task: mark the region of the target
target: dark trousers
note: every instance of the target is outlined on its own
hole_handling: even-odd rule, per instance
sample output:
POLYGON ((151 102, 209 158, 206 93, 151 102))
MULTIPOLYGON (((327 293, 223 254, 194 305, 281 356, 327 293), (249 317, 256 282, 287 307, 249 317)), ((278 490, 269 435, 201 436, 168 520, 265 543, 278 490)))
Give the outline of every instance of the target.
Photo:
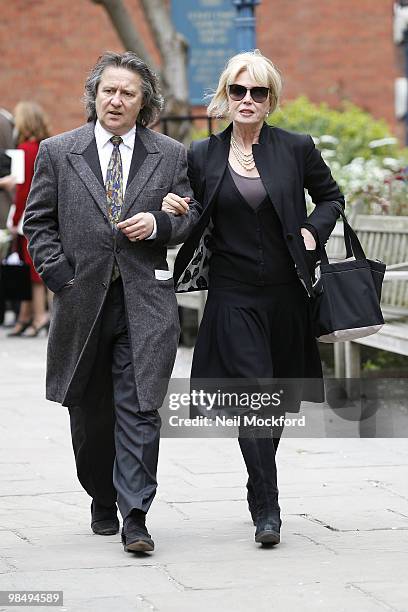
POLYGON ((255 511, 258 518, 274 515, 280 515, 280 508, 278 500, 279 489, 277 483, 276 453, 283 429, 279 432, 275 430, 270 437, 265 437, 265 431, 258 431, 254 428, 241 428, 238 440, 244 461, 248 472, 247 489, 247 498, 249 503, 255 511))
POLYGON ((140 412, 135 383, 122 283, 119 278, 110 287, 95 331, 97 346, 95 359, 83 397, 79 406, 69 408, 72 440, 79 481, 86 491, 98 504, 108 507, 117 502, 124 519, 133 509, 139 509, 147 512, 155 496, 157 485, 156 478, 161 420, 157 410, 140 412))

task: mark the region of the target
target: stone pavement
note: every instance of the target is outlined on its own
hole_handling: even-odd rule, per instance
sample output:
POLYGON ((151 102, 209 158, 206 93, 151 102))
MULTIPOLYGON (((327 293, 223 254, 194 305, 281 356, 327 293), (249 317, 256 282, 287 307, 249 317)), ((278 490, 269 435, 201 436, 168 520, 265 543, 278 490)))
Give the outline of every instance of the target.
MULTIPOLYGON (((230 611, 363 612, 408 612, 408 445, 406 439, 303 439, 283 438, 278 453, 279 483, 283 523, 281 544, 269 550, 256 546, 244 496, 245 473, 237 442, 233 439, 162 439, 160 457, 158 495, 149 514, 148 525, 158 548, 152 555, 137 556, 124 553, 119 536, 103 537, 93 535, 89 528, 89 500, 76 481, 66 409, 44 400, 44 371, 45 339, 5 339, 5 329, 0 329, 0 589, 64 590, 64 606, 55 609, 73 612, 187 611, 230 611)), ((191 350, 180 349, 175 372, 179 376, 187 376, 191 350)))

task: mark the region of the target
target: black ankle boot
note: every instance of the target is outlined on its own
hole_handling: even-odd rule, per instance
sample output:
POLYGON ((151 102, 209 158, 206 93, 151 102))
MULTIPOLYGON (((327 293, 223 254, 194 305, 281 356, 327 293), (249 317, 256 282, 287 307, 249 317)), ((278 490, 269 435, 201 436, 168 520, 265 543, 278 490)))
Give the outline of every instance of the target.
POLYGON ((247 498, 248 508, 252 518, 253 523, 254 527, 256 525, 257 511, 257 505, 255 493, 253 489, 252 483, 248 479, 247 486, 247 498))
POLYGON ((282 523, 278 511, 270 514, 261 516, 257 519, 256 523, 255 542, 260 543, 263 545, 274 545, 280 543, 280 528, 282 523))
POLYGON ((119 522, 117 516, 117 511, 116 504, 109 507, 105 507, 93 500, 91 504, 91 528, 94 533, 98 535, 114 535, 118 533, 119 529, 119 522))
POLYGON ((146 517, 146 513, 137 509, 133 509, 128 517, 124 521, 121 537, 125 552, 140 552, 138 553, 152 552, 155 546, 150 534, 148 533, 145 522, 146 517))

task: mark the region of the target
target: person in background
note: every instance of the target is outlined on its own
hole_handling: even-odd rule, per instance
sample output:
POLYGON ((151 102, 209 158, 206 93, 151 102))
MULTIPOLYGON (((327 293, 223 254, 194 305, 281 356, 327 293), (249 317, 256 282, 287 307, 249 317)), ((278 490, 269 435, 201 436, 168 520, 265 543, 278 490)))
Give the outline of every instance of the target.
MULTIPOLYGON (((12 203, 12 193, 14 188, 15 182, 11 174, 0 178, 0 229, 5 229, 10 207, 12 203)), ((11 149, 14 147, 13 131, 13 119, 11 114, 3 108, 0 108, 0 150, 11 149)))
POLYGON ((18 242, 18 250, 21 254, 24 261, 29 264, 32 284, 32 300, 21 302, 18 318, 15 326, 8 336, 36 337, 43 330, 47 330, 49 325, 49 316, 46 309, 47 299, 47 293, 43 281, 35 269, 27 248, 27 241, 23 234, 22 225, 26 204, 34 172, 34 164, 38 153, 40 142, 50 136, 47 118, 42 108, 36 103, 23 101, 17 104, 14 112, 18 143, 18 149, 24 150, 25 158, 25 178, 24 183, 16 185, 14 205, 11 210, 8 225, 10 230, 18 242))
MULTIPOLYGON (((15 183, 14 177, 9 174, 0 177, 0 231, 6 229, 6 223, 12 201, 12 199, 15 183)), ((0 107, 0 151, 14 148, 13 127, 13 116, 5 109, 0 107)), ((0 282, 0 324, 3 323, 5 311, 5 303, 2 288, 0 282)))
MULTIPOLYGON (((232 57, 221 75, 217 89, 208 108, 209 116, 229 118, 230 124, 223 132, 193 143, 189 153, 189 175, 195 198, 205 206, 199 221, 191 236, 181 248, 175 261, 174 278, 177 291, 208 289, 208 297, 194 352, 191 376, 193 380, 226 380, 229 385, 239 384, 260 389, 274 379, 292 379, 285 383, 290 399, 285 395, 279 410, 298 413, 301 400, 322 402, 324 398, 321 363, 312 324, 311 301, 313 294, 312 277, 319 250, 327 241, 338 217, 337 202, 344 206, 344 198, 310 136, 291 132, 267 125, 264 119, 278 107, 281 90, 281 77, 273 63, 256 50, 232 57), (304 192, 306 187, 316 206, 308 217, 304 192)), ((266 431, 256 426, 239 430, 239 443, 248 474, 247 497, 251 514, 256 527, 255 541, 263 545, 279 543, 281 525, 275 454, 283 427, 273 431, 266 431)), ((163 210, 183 215, 189 205, 177 194, 168 194, 164 199, 163 210)))

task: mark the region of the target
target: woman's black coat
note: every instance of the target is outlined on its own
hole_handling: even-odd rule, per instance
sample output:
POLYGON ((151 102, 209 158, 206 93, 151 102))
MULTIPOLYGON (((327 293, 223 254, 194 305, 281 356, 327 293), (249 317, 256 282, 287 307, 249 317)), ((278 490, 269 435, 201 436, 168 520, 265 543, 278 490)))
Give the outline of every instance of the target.
MULTIPOLYGON (((265 188, 282 224, 283 234, 298 274, 309 295, 313 296, 312 282, 308 257, 300 230, 305 226, 317 235, 320 248, 325 245, 333 229, 340 212, 335 208, 340 203, 344 209, 344 198, 310 136, 291 132, 264 124, 260 133, 259 144, 252 145, 256 165, 265 188), (304 189, 307 188, 315 207, 311 214, 307 217, 304 189)), ((180 250, 175 261, 174 276, 176 291, 181 292, 208 289, 207 274, 210 254, 207 249, 211 230, 211 214, 219 186, 228 162, 232 123, 224 131, 204 140, 193 142, 188 155, 189 176, 195 199, 203 204, 203 212, 193 232, 180 250)))

